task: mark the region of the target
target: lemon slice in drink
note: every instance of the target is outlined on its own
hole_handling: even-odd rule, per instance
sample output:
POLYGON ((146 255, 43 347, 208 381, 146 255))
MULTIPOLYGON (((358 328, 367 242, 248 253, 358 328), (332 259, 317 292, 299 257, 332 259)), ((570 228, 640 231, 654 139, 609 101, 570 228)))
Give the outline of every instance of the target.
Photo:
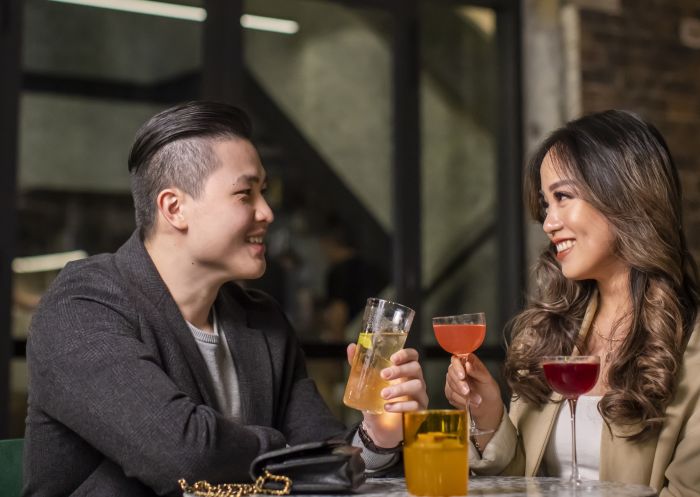
POLYGON ((371 333, 360 333, 357 344, 362 347, 366 349, 371 349, 372 347, 372 338, 373 334, 371 333))

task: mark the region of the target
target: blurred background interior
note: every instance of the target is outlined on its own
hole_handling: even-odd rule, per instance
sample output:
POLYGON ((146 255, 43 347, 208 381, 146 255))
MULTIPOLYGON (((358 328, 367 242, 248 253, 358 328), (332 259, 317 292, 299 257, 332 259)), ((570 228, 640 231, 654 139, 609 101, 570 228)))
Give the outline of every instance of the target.
POLYGON ((685 196, 685 223, 696 258, 700 248, 700 139, 700 0, 172 0, 168 3, 133 0, 3 0, 0 6, 0 226, 0 438, 23 435, 26 404, 26 337, 31 314, 47 285, 68 260, 119 248, 134 228, 126 160, 135 131, 149 116, 179 101, 206 98, 238 103, 253 116, 256 144, 270 178, 269 198, 277 216, 268 237, 268 271, 261 280, 243 283, 266 290, 280 302, 300 335, 312 375, 335 412, 349 422, 355 417, 341 402, 347 371, 344 345, 356 338, 365 298, 380 295, 413 307, 418 314, 407 342, 422 354, 432 407, 446 406, 442 390, 448 357, 436 344, 430 324, 431 316, 486 311, 488 336, 479 353, 497 376, 504 354, 503 326, 525 302, 529 266, 546 242, 539 228, 526 221, 520 191, 522 163, 528 152, 547 132, 582 113, 614 107, 632 109, 657 124, 668 140, 680 168, 685 196))

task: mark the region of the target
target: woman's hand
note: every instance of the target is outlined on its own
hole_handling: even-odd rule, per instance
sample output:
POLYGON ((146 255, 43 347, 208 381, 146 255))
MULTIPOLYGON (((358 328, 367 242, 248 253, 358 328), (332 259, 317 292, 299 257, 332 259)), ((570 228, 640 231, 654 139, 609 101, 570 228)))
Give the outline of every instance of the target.
MULTIPOLYGON (((503 403, 498 384, 483 363, 474 354, 470 354, 465 358, 453 356, 446 376, 445 391, 446 397, 450 404, 459 409, 465 409, 468 401, 471 415, 477 427, 482 430, 497 430, 503 414, 503 403)), ((484 439, 484 445, 488 441, 484 439)))
MULTIPOLYGON (((392 366, 386 368, 381 371, 382 378, 390 382, 390 386, 384 388, 381 392, 381 396, 386 402, 384 408, 386 412, 381 414, 363 413, 365 430, 378 447, 387 448, 395 447, 403 440, 402 413, 412 411, 426 409, 428 404, 428 396, 421 366, 418 361, 419 357, 418 353, 414 348, 400 349, 390 357, 392 366)), ((356 344, 350 344, 347 348, 347 358, 351 365, 356 349, 356 344)))

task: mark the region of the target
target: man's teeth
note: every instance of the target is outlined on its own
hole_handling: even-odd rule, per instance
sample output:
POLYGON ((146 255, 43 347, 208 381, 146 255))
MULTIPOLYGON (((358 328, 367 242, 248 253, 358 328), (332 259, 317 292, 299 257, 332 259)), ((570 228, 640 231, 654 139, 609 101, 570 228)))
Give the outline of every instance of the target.
POLYGON ((556 248, 558 253, 573 247, 575 244, 575 240, 566 240, 556 244, 556 248))
POLYGON ((248 237, 247 240, 248 243, 252 243, 261 244, 263 243, 263 237, 248 237))

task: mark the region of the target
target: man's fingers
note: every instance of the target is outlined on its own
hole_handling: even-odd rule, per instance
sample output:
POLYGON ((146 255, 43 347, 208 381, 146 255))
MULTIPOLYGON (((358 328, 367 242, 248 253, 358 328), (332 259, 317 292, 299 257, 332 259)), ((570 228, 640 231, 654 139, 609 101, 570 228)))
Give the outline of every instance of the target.
POLYGON ((410 362, 419 362, 419 354, 416 349, 410 348, 406 348, 398 351, 391 355, 390 359, 393 364, 398 365, 410 362))
POLYGON ((396 365, 385 368, 380 373, 383 379, 388 380, 393 380, 403 378, 413 379, 414 378, 423 379, 423 373, 420 365, 416 360, 396 366, 396 365))
POLYGON ((346 352, 347 358, 349 364, 352 365, 352 360, 353 360, 356 349, 356 343, 352 343, 347 346, 346 352))
POLYGON ((413 400, 408 400, 391 403, 387 403, 384 407, 387 412, 410 412, 425 409, 425 406, 421 406, 417 401, 413 400))
POLYGON ((381 392, 382 398, 389 400, 396 397, 407 396, 417 398, 425 394, 425 385, 422 379, 412 379, 386 387, 381 392))

